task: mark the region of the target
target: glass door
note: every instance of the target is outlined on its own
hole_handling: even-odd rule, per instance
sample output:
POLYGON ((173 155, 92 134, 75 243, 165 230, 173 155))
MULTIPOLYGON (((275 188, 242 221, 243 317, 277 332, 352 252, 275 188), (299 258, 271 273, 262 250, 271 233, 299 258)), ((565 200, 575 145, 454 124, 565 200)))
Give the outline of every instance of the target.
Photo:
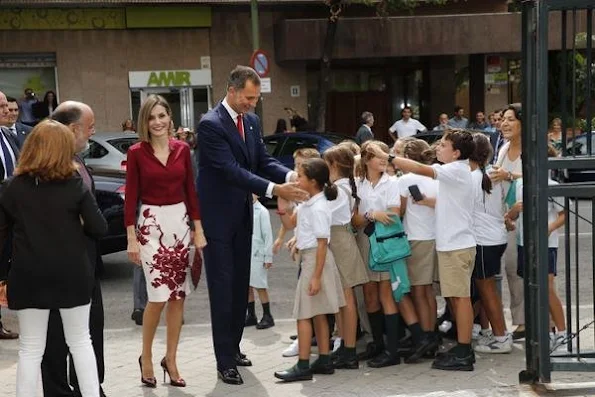
POLYGON ((176 129, 180 126, 189 128, 195 130, 201 116, 209 110, 210 104, 209 91, 207 87, 191 88, 193 87, 172 87, 168 88, 150 88, 131 91, 131 102, 132 118, 137 125, 138 113, 141 105, 149 94, 157 94, 163 96, 169 104, 172 110, 172 118, 174 122, 174 128, 176 129))

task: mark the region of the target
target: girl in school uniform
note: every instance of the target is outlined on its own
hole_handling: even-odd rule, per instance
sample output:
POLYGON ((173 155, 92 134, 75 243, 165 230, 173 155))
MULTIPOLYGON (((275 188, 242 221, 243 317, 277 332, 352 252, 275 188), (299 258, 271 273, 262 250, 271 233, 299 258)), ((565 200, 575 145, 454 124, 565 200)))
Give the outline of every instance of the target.
MULTIPOLYGON (((438 335, 435 334, 437 305, 435 292, 433 286, 434 281, 438 281, 438 268, 435 238, 435 205, 438 192, 438 182, 426 176, 409 173, 405 173, 399 181, 401 200, 401 213, 404 217, 403 225, 411 246, 411 255, 407 260, 408 275, 412 289, 412 299, 424 333, 434 341, 434 351, 438 346, 438 335), (411 190, 415 191, 415 185, 424 198, 417 202, 412 195, 411 190)), ((435 156, 428 143, 419 139, 408 140, 402 147, 401 152, 403 157, 425 164, 431 164, 435 156)))
POLYGON ((332 253, 327 249, 331 235, 331 227, 332 217, 328 202, 337 199, 337 187, 329 181, 329 170, 323 159, 307 159, 298 170, 298 186, 308 192, 311 198, 299 206, 293 214, 286 213, 282 218, 284 226, 290 229, 295 227, 296 244, 301 260, 301 270, 296 291, 293 315, 297 319, 299 354, 299 362, 288 370, 274 372, 276 378, 286 381, 311 380, 313 374, 333 374, 334 370, 330 356, 330 336, 326 314, 336 314, 342 306, 346 306, 340 278, 332 253), (313 333, 311 319, 313 319, 318 343, 319 357, 311 366, 309 360, 313 333))
POLYGON ((270 305, 268 291, 268 269, 272 267, 273 249, 273 236, 269 212, 258 200, 258 196, 253 195, 253 221, 252 252, 248 311, 245 325, 250 326, 255 325, 257 329, 266 329, 274 326, 275 323, 270 311, 270 305), (262 320, 258 323, 255 311, 255 301, 254 290, 257 291, 263 310, 262 320))
MULTIPOLYGON (((424 354, 429 348, 429 343, 424 339, 412 301, 408 295, 404 296, 398 307, 393 297, 389 272, 374 272, 366 265, 369 281, 363 286, 366 309, 372 331, 373 343, 369 344, 364 358, 370 360, 366 363, 370 367, 377 368, 400 364, 400 357, 398 353, 399 341, 399 321, 398 314, 400 309, 413 337, 416 348, 414 362, 424 354), (383 335, 386 328, 387 344, 385 348, 383 335)), ((372 145, 378 147, 388 156, 389 150, 387 145, 378 141, 367 141, 362 146, 361 160, 362 176, 356 183, 358 194, 361 200, 353 219, 354 225, 358 228, 357 241, 363 260, 367 264, 369 256, 370 246, 368 237, 364 232, 366 227, 375 222, 386 224, 393 222, 391 216, 400 215, 400 196, 398 179, 386 173, 387 160, 377 156, 367 149, 372 145)))
POLYGON ((504 201, 506 193, 502 184, 493 184, 487 173, 486 167, 490 164, 493 152, 489 139, 483 133, 475 133, 473 137, 475 149, 469 159, 472 172, 472 180, 474 189, 473 202, 473 210, 474 230, 477 243, 475 262, 472 277, 481 300, 481 304, 492 327, 492 332, 483 331, 482 336, 475 347, 475 352, 492 354, 497 353, 511 353, 513 344, 512 335, 507 333, 500 294, 498 293, 495 276, 500 274, 501 260, 507 246, 507 232, 504 220, 504 201))
POLYGON ((351 219, 355 208, 359 200, 353 172, 354 164, 354 155, 348 148, 340 145, 329 149, 324 154, 324 159, 329 167, 330 179, 338 189, 337 199, 329 203, 331 214, 331 237, 329 247, 335 259, 346 301, 346 305, 342 307, 338 319, 340 335, 342 340, 339 349, 333 355, 333 364, 336 369, 355 369, 359 367, 356 355, 357 309, 353 287, 368 283, 368 276, 351 227, 351 219))
POLYGON ((446 130, 437 149, 437 157, 442 164, 427 165, 408 159, 391 156, 375 143, 370 146, 369 151, 381 160, 391 162, 397 167, 404 171, 431 177, 437 180, 439 193, 436 202, 436 247, 438 254, 438 261, 441 292, 444 298, 450 298, 457 322, 457 345, 443 355, 439 355, 432 364, 432 368, 444 370, 457 370, 472 371, 474 358, 471 346, 471 336, 473 320, 473 313, 470 297, 470 285, 476 251, 476 242, 473 230, 473 214, 468 202, 473 193, 471 171, 468 160, 475 148, 472 135, 469 131, 458 129, 446 130))

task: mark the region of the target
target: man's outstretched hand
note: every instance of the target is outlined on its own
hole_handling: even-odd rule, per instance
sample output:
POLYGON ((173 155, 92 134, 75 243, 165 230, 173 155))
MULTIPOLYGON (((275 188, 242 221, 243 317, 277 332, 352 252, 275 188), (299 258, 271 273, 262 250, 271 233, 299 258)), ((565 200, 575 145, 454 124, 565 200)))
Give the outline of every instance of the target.
POLYGON ((298 187, 297 183, 293 182, 288 183, 280 184, 275 185, 273 189, 273 195, 274 195, 288 201, 301 202, 305 201, 309 199, 309 194, 303 190, 298 187))

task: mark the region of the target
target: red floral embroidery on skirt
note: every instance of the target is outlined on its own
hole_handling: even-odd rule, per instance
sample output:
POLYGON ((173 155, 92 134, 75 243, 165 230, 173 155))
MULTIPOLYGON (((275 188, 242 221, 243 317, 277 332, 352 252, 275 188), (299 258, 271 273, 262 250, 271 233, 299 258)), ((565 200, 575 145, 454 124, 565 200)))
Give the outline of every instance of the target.
POLYGON ((138 241, 142 245, 146 245, 149 241, 147 236, 151 236, 151 229, 156 230, 159 234, 159 247, 157 252, 152 257, 154 263, 146 263, 150 268, 150 273, 158 272, 158 275, 151 281, 151 285, 155 288, 165 285, 171 291, 169 300, 175 300, 183 298, 187 295, 183 289, 189 267, 189 247, 183 243, 184 240, 189 232, 189 229, 185 235, 180 238, 174 233, 174 243, 170 246, 166 246, 163 242, 164 233, 161 228, 154 214, 151 214, 150 209, 146 208, 143 212, 143 224, 138 226, 136 233, 138 241))

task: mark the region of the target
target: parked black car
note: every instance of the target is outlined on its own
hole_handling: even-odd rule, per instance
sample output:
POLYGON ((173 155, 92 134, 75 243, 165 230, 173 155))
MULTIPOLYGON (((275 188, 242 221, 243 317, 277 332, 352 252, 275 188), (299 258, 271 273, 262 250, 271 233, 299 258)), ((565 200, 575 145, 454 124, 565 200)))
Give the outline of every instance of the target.
POLYGON ((263 138, 266 147, 269 154, 278 160, 289 169, 294 169, 294 164, 293 153, 297 150, 303 148, 313 148, 318 150, 321 154, 329 148, 345 140, 350 140, 351 138, 346 136, 334 134, 313 132, 299 132, 297 133, 287 133, 268 135, 263 138))
MULTIPOLYGON (((567 147, 567 155, 571 156, 591 158, 595 153, 595 130, 591 134, 585 133, 577 136, 568 142, 567 147), (587 140, 590 137, 592 145, 592 153, 588 153, 587 140)), ((571 169, 563 171, 564 178, 563 179, 564 182, 595 182, 595 168, 589 169, 571 169)))
POLYGON ((125 187, 125 172, 121 171, 98 170, 96 169, 92 172, 95 183, 97 203, 103 214, 108 224, 108 233, 100 242, 101 255, 104 255, 125 250, 127 247, 127 240, 126 229, 124 225, 124 209, 125 187))

